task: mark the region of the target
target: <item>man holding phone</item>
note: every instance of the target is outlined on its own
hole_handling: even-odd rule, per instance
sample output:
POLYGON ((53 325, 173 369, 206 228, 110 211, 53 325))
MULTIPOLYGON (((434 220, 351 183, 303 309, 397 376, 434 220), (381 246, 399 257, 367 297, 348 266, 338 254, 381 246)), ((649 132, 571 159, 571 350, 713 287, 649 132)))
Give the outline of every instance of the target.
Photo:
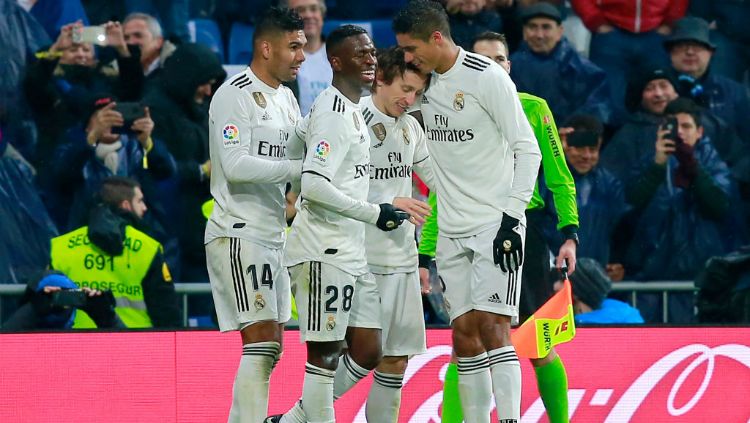
MULTIPOLYGON (((669 103, 665 110, 668 119, 658 129, 653 158, 643 163, 634 184, 626 189, 627 201, 642 212, 628 258, 641 266, 633 274, 633 280, 655 281, 662 280, 692 280, 709 257, 729 252, 743 241, 737 235, 742 232, 733 220, 734 185, 729 170, 709 140, 703 137, 701 109, 691 99, 679 98, 669 103)), ((669 323, 690 323, 693 319, 692 295, 672 294, 669 300, 669 323)), ((661 295, 643 294, 638 297, 639 308, 647 322, 661 321, 661 295)))

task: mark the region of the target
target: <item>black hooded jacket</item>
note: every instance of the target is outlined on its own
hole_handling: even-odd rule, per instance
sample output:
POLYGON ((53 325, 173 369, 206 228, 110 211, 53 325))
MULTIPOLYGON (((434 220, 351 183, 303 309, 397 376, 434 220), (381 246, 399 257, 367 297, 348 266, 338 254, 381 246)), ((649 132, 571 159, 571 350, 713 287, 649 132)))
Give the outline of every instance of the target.
POLYGON ((179 236, 184 261, 204 261, 203 233, 205 220, 201 213, 201 204, 210 198, 208 178, 200 176, 200 165, 209 159, 208 136, 208 113, 209 97, 199 104, 194 98, 197 87, 212 80, 214 91, 227 76, 216 54, 206 47, 198 44, 183 44, 167 59, 160 75, 148 88, 144 101, 149 107, 155 124, 153 136, 164 141, 177 163, 178 171, 176 181, 163 192, 170 214, 175 217, 170 232, 179 236))

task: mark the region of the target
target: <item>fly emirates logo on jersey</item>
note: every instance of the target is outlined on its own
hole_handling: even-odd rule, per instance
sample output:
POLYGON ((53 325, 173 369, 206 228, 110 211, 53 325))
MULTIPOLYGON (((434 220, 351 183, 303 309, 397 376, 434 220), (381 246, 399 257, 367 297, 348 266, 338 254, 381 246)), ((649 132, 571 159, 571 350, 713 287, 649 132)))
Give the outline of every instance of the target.
POLYGON ((412 176, 412 165, 403 164, 402 159, 403 153, 399 152, 390 151, 387 155, 389 166, 379 167, 374 164, 370 164, 370 180, 383 180, 401 178, 410 179, 412 176))
POLYGON ((474 140, 474 134, 473 129, 447 129, 449 125, 449 120, 448 116, 437 114, 433 116, 434 127, 428 124, 426 126, 426 133, 428 140, 439 142, 466 142, 474 140))
POLYGON ((289 135, 287 131, 283 130, 279 130, 278 144, 267 141, 261 140, 258 143, 257 155, 260 156, 278 158, 282 158, 286 157, 285 153, 286 145, 289 135))

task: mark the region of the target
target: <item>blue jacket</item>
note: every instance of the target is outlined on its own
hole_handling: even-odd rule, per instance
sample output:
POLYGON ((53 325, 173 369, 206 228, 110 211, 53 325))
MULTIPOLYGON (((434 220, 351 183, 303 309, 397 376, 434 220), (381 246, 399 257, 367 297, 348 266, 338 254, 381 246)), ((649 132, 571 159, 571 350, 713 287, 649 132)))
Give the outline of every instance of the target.
POLYGON ((611 106, 605 72, 587 59, 578 54, 564 37, 549 55, 540 55, 532 52, 525 41, 521 43, 520 48, 510 57, 513 63, 511 74, 519 92, 526 92, 544 98, 548 102, 557 122, 564 122, 570 115, 583 113, 596 115, 602 122, 609 123, 611 116, 611 106))
POLYGON ((722 75, 711 73, 709 68, 709 72, 701 80, 708 103, 708 108, 713 114, 722 118, 731 127, 735 129, 740 138, 744 140, 746 144, 750 145, 750 131, 746 125, 748 116, 750 116, 750 99, 744 86, 722 75))
MULTIPOLYGON (((734 208, 729 205, 736 201, 736 189, 728 167, 720 158, 712 144, 704 139, 695 145, 694 155, 699 165, 699 174, 691 187, 687 189, 673 185, 674 171, 679 168, 679 162, 674 156, 670 157, 665 170, 654 165, 652 154, 643 158, 640 168, 647 167, 645 171, 638 169, 636 175, 656 175, 663 179, 646 203, 635 231, 634 240, 630 247, 629 262, 642 264, 642 269, 634 276, 635 280, 692 280, 709 257, 728 253, 743 242, 742 226, 734 208)), ((639 183, 646 181, 645 176, 640 176, 639 183)))
MULTIPOLYGON (((580 224, 578 232, 580 243, 577 252, 578 257, 588 257, 594 259, 604 266, 609 264, 611 236, 620 219, 629 209, 625 199, 623 185, 612 173, 600 166, 598 166, 585 175, 578 174, 571 166, 570 170, 575 182, 577 204, 580 224)), ((545 200, 545 213, 551 217, 555 216, 554 201, 550 191, 543 186, 543 182, 540 177, 540 188, 545 200)), ((558 250, 561 242, 559 235, 553 225, 545 225, 545 235, 548 240, 554 240, 550 243, 554 252, 558 250)), ((555 219, 545 219, 554 223, 555 219)))
POLYGON ((644 320, 641 315, 638 309, 634 308, 628 304, 617 300, 606 298, 603 302, 600 308, 587 313, 576 314, 574 318, 576 324, 643 324, 644 320))
MULTIPOLYGON (((102 181, 113 174, 95 155, 95 150, 86 143, 84 134, 79 128, 69 131, 70 140, 59 147, 55 155, 56 159, 53 170, 58 194, 64 197, 62 203, 56 206, 70 208, 69 216, 61 215, 55 216, 61 221, 67 223, 66 228, 75 228, 86 223, 91 197, 100 189, 102 181)), ((147 203, 152 211, 157 213, 160 196, 157 192, 154 182, 172 177, 176 172, 176 163, 164 144, 159 139, 154 139, 154 146, 147 156, 148 167, 144 168, 144 151, 135 137, 124 134, 119 138, 123 145, 118 152, 119 163, 116 176, 131 177, 140 183, 147 203)))

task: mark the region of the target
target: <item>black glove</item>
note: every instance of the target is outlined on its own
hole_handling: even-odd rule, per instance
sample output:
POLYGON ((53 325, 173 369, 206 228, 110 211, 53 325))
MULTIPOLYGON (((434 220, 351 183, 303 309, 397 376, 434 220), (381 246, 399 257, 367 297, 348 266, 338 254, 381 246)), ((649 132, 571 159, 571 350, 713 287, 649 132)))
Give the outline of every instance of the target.
POLYGON ((391 231, 398 228, 408 214, 402 210, 395 207, 392 204, 384 203, 379 205, 380 209, 380 213, 376 225, 380 229, 384 231, 391 231))
POLYGON ((493 242, 493 250, 494 262, 505 272, 514 272, 518 270, 522 264, 523 260, 523 245, 520 233, 515 230, 519 225, 519 220, 503 213, 501 226, 493 242))

